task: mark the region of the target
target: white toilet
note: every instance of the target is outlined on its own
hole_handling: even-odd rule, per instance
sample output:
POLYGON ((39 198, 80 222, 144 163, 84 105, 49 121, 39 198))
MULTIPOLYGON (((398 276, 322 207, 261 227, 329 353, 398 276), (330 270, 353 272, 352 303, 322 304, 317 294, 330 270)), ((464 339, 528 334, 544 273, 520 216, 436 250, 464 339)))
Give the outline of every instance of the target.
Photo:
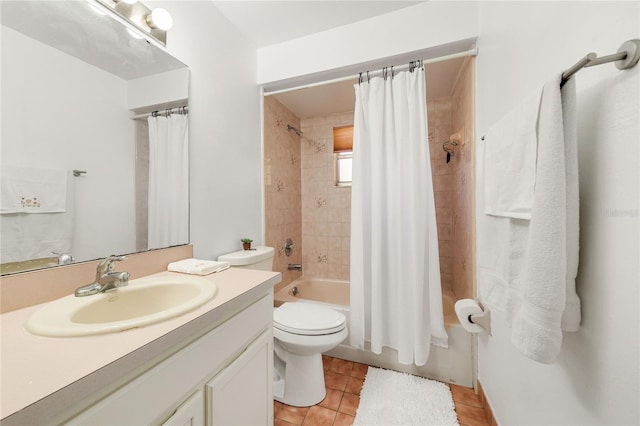
POLYGON ((274 310, 274 363, 275 369, 273 390, 275 399, 288 405, 305 407, 314 405, 323 400, 326 394, 322 358, 322 353, 332 349, 340 344, 347 336, 346 319, 343 314, 330 308, 310 303, 300 302, 283 304, 274 310))
MULTIPOLYGON (((274 310, 274 380, 273 387, 274 399, 288 405, 305 407, 314 405, 323 400, 326 394, 321 354, 339 345, 347 336, 346 319, 343 314, 328 307, 302 302, 285 303, 274 310)), ((241 267, 251 269, 272 270, 274 249, 269 247, 256 247, 256 250, 240 251, 219 256, 218 261, 228 262, 233 267, 241 267)))

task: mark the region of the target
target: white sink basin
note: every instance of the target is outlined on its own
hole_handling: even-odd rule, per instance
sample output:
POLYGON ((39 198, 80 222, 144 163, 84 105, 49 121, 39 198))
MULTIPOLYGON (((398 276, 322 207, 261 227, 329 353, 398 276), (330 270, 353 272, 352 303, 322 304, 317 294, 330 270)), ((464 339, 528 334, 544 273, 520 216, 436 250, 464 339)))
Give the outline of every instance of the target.
POLYGON ((162 321, 183 314, 204 304, 217 295, 217 286, 211 281, 200 277, 186 276, 176 276, 174 277, 154 277, 131 280, 128 286, 111 291, 83 297, 67 296, 49 303, 31 315, 26 324, 27 330, 33 334, 52 337, 62 337, 81 336, 111 333, 144 326, 162 321))

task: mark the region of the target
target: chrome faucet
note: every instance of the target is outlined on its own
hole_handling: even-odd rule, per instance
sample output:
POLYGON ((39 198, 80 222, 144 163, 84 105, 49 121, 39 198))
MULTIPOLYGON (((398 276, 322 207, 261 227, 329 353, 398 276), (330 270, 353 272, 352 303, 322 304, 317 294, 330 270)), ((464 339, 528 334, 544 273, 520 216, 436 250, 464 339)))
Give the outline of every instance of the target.
POLYGON ((76 289, 75 294, 76 297, 81 297, 101 293, 120 287, 127 286, 130 275, 128 272, 112 272, 114 262, 126 259, 126 256, 120 256, 110 255, 98 264, 96 274, 96 279, 94 283, 76 289))
POLYGON ((293 270, 302 271, 302 265, 300 264, 288 264, 288 270, 293 270))

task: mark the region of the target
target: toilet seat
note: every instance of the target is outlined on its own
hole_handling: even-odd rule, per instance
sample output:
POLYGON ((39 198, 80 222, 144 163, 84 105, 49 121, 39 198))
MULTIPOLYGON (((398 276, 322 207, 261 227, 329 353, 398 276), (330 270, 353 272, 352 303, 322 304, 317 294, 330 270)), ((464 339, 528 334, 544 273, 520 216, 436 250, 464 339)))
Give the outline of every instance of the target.
POLYGON ((285 303, 274 310, 273 318, 274 322, 274 327, 285 332, 301 335, 311 336, 332 334, 337 333, 345 328, 346 320, 345 316, 341 313, 331 308, 303 302, 294 302, 292 303, 285 303))

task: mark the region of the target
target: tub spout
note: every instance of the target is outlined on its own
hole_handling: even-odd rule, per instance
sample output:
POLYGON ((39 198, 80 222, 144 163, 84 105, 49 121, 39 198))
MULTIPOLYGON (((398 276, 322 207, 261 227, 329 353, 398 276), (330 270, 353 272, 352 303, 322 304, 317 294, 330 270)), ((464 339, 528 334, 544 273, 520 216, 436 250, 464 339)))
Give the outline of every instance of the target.
POLYGON ((302 271, 302 265, 300 264, 288 264, 288 270, 293 270, 302 271))

